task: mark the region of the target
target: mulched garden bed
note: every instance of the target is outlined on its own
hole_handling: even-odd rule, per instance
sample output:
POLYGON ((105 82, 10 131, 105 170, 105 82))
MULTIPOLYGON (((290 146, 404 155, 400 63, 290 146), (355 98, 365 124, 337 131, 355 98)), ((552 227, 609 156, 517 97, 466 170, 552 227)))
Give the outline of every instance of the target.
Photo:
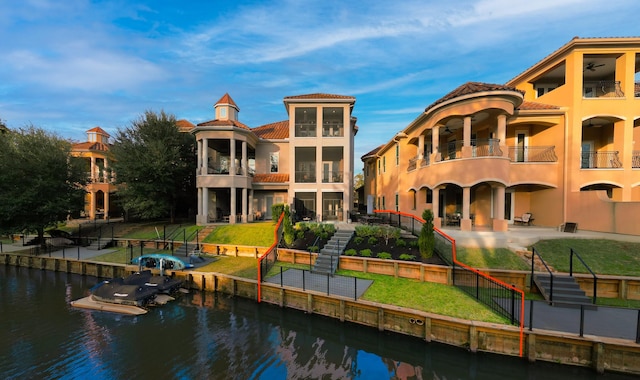
POLYGON ((413 255, 416 259, 412 261, 422 262, 426 264, 447 265, 440 257, 435 254, 429 258, 422 258, 418 248, 411 245, 411 241, 417 241, 417 238, 413 239, 402 238, 407 244, 405 247, 395 246, 395 240, 389 240, 389 245, 385 244, 384 239, 378 239, 379 241, 374 245, 369 244, 366 238, 364 240, 361 244, 355 244, 353 237, 347 245, 346 249, 354 249, 358 252, 364 249, 370 249, 372 253, 371 257, 375 258, 378 253, 385 252, 389 252, 394 260, 400 260, 400 255, 405 254, 413 255))

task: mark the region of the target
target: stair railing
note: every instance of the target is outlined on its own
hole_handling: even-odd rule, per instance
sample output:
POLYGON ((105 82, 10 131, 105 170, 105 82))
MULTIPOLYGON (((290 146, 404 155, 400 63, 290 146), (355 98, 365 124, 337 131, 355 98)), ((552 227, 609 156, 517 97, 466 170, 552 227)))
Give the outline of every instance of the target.
POLYGON ((546 269, 550 276, 550 286, 549 301, 553 303, 553 287, 554 277, 552 272, 546 263, 539 254, 533 246, 532 248, 532 252, 531 271, 530 288, 533 289, 534 281, 534 267, 535 257, 537 256, 546 269))
POLYGON ((585 262, 576 251, 572 248, 570 248, 570 276, 573 277, 573 259, 574 255, 577 257, 584 266, 591 274, 593 277, 593 304, 596 304, 597 296, 597 277, 596 275, 585 262))

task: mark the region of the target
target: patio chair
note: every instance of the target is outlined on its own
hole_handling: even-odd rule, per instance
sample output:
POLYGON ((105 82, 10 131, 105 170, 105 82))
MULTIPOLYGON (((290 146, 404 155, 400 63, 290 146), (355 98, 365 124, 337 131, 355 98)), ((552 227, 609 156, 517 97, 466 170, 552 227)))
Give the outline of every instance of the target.
POLYGON ((533 220, 532 214, 528 212, 523 214, 519 217, 514 217, 514 224, 521 223, 519 224, 526 225, 531 225, 531 223, 533 220))

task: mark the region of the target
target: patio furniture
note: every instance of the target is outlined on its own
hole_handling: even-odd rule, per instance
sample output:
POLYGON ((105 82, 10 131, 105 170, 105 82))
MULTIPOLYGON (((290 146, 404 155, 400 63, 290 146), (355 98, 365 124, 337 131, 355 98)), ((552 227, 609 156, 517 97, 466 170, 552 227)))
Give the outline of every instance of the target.
POLYGON ((514 217, 514 224, 518 224, 519 223, 523 225, 531 225, 532 221, 534 220, 532 214, 528 212, 521 215, 523 216, 520 217, 514 217))

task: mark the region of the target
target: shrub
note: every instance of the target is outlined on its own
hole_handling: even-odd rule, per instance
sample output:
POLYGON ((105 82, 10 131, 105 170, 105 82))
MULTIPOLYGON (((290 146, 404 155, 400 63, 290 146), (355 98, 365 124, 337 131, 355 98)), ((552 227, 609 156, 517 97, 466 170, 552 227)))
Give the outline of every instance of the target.
POLYGON ((277 223, 278 220, 280 216, 284 211, 285 204, 283 203, 279 203, 277 204, 273 204, 271 208, 272 212, 273 220, 274 224, 277 223))
POLYGON ((398 247, 405 247, 407 246, 407 242, 405 240, 398 238, 397 240, 396 238, 395 245, 398 247))
POLYGON ((378 242, 377 238, 373 236, 371 236, 370 238, 369 236, 368 243, 370 245, 376 245, 378 242))
POLYGON ((295 234, 291 220, 289 206, 285 205, 284 207, 283 232, 285 244, 288 246, 292 245, 295 239, 295 234))
POLYGON ((326 224, 323 224, 323 231, 331 235, 335 233, 336 232, 336 228, 334 224, 329 223, 324 223, 326 224))
POLYGON ((357 255, 357 251, 354 249, 349 249, 344 252, 344 254, 347 256, 355 256, 357 255))
POLYGON ((377 257, 381 259, 391 259, 392 257, 392 255, 390 253, 386 252, 379 252, 381 253, 377 254, 377 257))
POLYGON ((305 234, 305 231, 301 230, 299 230, 296 234, 296 238, 299 239, 303 239, 305 234))
POLYGON ((355 227, 355 232, 356 236, 363 237, 367 237, 376 235, 375 234, 375 226, 361 225, 359 225, 355 227))
POLYGON ((359 254, 364 257, 371 257, 372 252, 371 251, 370 249, 362 249, 364 250, 360 250, 359 254))
POLYGON ((400 237, 401 231, 400 229, 392 226, 387 225, 387 226, 382 227, 378 227, 377 235, 375 235, 382 238, 385 240, 385 244, 388 245, 390 239, 397 239, 400 237))
POLYGON ((319 236, 322 238, 320 239, 325 239, 325 240, 329 238, 329 234, 325 231, 322 231, 319 236))
POLYGON ((401 254, 399 257, 400 260, 412 261, 415 260, 415 255, 410 255, 412 254, 403 253, 405 254, 401 254))
POLYGON ((319 251, 319 247, 317 246, 309 246, 307 249, 310 251, 308 252, 317 253, 319 251))
POLYGON ((408 244, 410 246, 408 247, 414 248, 418 248, 419 246, 419 241, 416 239, 412 240, 410 240, 408 244))
POLYGON ((359 245, 363 243, 364 242, 364 238, 360 236, 355 236, 353 240, 356 245, 359 245))
POLYGON ((428 258, 432 257, 434 249, 435 243, 435 239, 433 227, 433 214, 431 210, 427 209, 423 211, 422 217, 425 221, 421 229, 421 232, 418 240, 419 242, 420 253, 423 258, 428 258))

